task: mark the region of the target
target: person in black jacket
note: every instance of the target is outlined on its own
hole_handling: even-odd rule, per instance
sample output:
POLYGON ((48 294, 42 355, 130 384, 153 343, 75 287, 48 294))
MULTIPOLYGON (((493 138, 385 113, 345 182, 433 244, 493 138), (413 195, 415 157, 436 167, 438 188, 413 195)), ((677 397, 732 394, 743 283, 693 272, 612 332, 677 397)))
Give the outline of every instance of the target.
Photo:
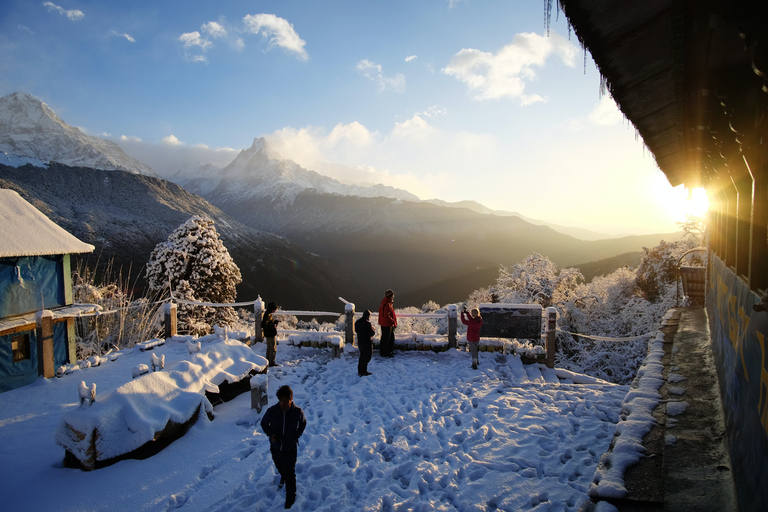
POLYGON ((270 302, 268 305, 261 322, 262 332, 263 337, 266 338, 267 347, 266 350, 266 356, 269 366, 278 366, 275 361, 276 353, 276 346, 277 326, 279 322, 275 319, 273 314, 278 308, 275 302, 270 302))
POLYGON ((281 476, 279 487, 286 484, 286 495, 285 508, 289 510, 295 501, 296 495, 296 479, 295 468, 297 457, 298 440, 306 428, 307 421, 303 410, 293 403, 293 390, 285 384, 277 390, 278 403, 268 408, 261 421, 261 427, 270 440, 270 451, 277 470, 281 476))
POLYGON ((356 321, 354 326, 358 339, 359 356, 358 369, 359 376, 367 376, 372 374, 366 368, 372 357, 372 338, 375 333, 374 327, 371 323, 370 318, 371 312, 367 310, 363 312, 362 317, 356 321))

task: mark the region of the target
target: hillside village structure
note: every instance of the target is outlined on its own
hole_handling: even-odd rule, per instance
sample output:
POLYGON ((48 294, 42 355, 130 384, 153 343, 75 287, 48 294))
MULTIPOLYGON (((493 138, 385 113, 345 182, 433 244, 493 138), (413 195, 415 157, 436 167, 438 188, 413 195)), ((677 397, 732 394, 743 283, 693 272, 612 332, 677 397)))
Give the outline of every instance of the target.
POLYGON ((0 189, 0 300, 0 392, 30 384, 40 376, 53 377, 58 366, 76 361, 75 346, 74 315, 78 309, 71 307, 73 301, 70 260, 70 254, 91 253, 94 247, 81 241, 57 225, 13 190, 0 189))
MULTIPOLYGON (((560 4, 581 43, 592 55, 603 78, 603 85, 635 128, 671 184, 705 188, 710 201, 706 309, 715 360, 738 501, 740 510, 766 510, 768 506, 768 486, 765 479, 768 469, 768 312, 754 307, 768 289, 768 152, 768 3, 763 0, 729 0, 620 2, 615 0, 560 0, 560 4)), ((551 0, 544 5, 551 9, 551 0)))

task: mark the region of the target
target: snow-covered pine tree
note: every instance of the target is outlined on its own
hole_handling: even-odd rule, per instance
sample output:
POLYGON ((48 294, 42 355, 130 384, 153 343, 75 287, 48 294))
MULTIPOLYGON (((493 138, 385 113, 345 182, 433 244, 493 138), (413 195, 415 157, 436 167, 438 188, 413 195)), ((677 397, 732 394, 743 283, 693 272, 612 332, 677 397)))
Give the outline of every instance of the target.
MULTIPOLYGON (((188 300, 215 303, 230 303, 236 300, 236 285, 242 281, 240 270, 234 262, 215 229, 213 220, 200 216, 193 216, 171 233, 166 241, 159 243, 152 252, 147 266, 146 275, 149 288, 153 292, 165 295, 170 284, 175 295, 188 300)), ((179 328, 194 334, 207 334, 213 324, 223 325, 233 325, 238 317, 232 307, 210 307, 179 304, 179 328)))

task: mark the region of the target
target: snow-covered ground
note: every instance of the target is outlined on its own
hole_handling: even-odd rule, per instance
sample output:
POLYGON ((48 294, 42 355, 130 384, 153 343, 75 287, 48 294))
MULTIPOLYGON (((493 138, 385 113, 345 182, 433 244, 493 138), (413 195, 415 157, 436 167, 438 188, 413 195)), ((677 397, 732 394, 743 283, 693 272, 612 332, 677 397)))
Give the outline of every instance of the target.
MULTIPOLYGON (((522 365, 517 355, 480 352, 480 370, 472 371, 468 352, 397 352, 394 359, 381 359, 376 353, 369 365, 370 377, 357 376, 357 349, 347 346, 341 359, 331 359, 331 349, 300 348, 283 343, 278 348, 278 367, 269 370, 270 405, 276 403, 275 392, 283 383, 293 387, 295 403, 304 409, 309 423, 300 443, 297 467, 298 497, 292 510, 318 511, 441 510, 577 510, 584 500, 598 462, 610 443, 628 387, 596 382, 577 384, 559 380, 554 371, 535 365, 522 365)), ((151 353, 166 356, 165 371, 190 356, 185 343, 172 341, 147 353, 131 348, 112 361, 56 379, 41 379, 29 386, 0 394, 0 493, 3 511, 236 511, 283 510, 285 493, 277 488, 278 478, 269 454, 268 441, 258 425, 261 415, 252 409, 248 392, 216 408, 213 422, 202 416, 184 436, 146 460, 127 460, 90 472, 63 467, 64 450, 53 441, 63 414, 78 407, 80 382, 97 383, 97 398, 130 380, 133 366, 149 363, 151 353)), ((257 354, 264 355, 265 343, 252 347, 257 354)))

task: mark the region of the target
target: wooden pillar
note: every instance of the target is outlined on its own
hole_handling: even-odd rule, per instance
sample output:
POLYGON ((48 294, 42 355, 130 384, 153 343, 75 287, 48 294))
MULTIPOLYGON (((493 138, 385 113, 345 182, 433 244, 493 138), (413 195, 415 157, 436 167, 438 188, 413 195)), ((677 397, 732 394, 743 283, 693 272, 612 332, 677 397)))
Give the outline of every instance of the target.
POLYGON ((454 304, 450 304, 448 307, 448 348, 457 348, 457 315, 458 307, 454 304))
POLYGON ((726 207, 724 251, 724 258, 726 265, 735 272, 737 248, 737 236, 738 214, 737 204, 738 202, 738 195, 736 185, 732 182, 730 187, 724 189, 727 198, 726 207))
POLYGON ((556 328, 557 310, 553 307, 548 307, 546 310, 545 338, 546 358, 546 365, 550 368, 554 368, 554 364, 556 349, 556 328))
POLYGON ((75 319, 70 317, 66 319, 67 337, 67 350, 68 358, 67 363, 73 364, 77 361, 76 352, 76 338, 75 323, 75 319))
POLYGON ((53 317, 52 312, 43 310, 37 313, 36 318, 36 330, 37 352, 38 374, 46 378, 51 378, 55 376, 55 369, 53 340, 53 317))
POLYGON ((251 408, 256 410, 260 414, 263 408, 268 405, 268 379, 266 369, 264 374, 259 373, 252 376, 250 380, 251 392, 251 408))
POLYGON ((265 305, 259 295, 254 302, 254 317, 255 321, 254 330, 254 342, 263 342, 263 335, 261 325, 262 320, 264 315, 265 305))
POLYGON ((355 304, 347 302, 345 306, 345 344, 352 346, 354 343, 354 326, 355 304))
POLYGON ((178 306, 174 303, 168 303, 164 305, 164 315, 165 337, 167 339, 172 337, 177 334, 177 312, 178 306))
POLYGON ((736 274, 744 278, 749 282, 750 234, 751 230, 750 225, 752 213, 753 181, 743 160, 739 162, 738 177, 734 179, 734 185, 737 191, 736 224, 736 249, 735 262, 736 274))
POLYGON ((750 245, 750 256, 749 287, 753 290, 768 290, 768 236, 768 178, 765 163, 765 151, 762 144, 749 148, 749 154, 744 153, 744 161, 754 179, 753 186, 750 245))

